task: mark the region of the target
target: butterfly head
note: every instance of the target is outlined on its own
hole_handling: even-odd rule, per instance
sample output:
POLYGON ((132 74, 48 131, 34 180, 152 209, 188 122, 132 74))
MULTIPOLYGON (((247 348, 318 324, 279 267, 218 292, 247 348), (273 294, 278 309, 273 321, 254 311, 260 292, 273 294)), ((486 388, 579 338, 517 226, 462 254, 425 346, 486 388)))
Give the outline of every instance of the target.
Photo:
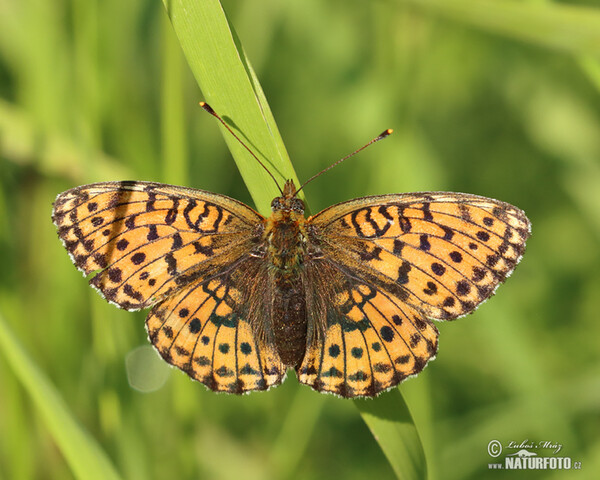
POLYGON ((297 192, 296 186, 292 180, 287 180, 282 191, 282 196, 274 198, 271 204, 272 211, 296 212, 303 214, 305 209, 305 205, 303 201, 296 196, 297 192))

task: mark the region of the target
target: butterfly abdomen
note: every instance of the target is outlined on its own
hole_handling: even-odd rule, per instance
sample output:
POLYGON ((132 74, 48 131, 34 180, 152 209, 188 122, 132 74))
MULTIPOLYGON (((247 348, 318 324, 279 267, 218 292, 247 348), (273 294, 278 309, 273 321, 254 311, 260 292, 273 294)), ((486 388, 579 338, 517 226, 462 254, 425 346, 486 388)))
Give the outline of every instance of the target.
POLYGON ((274 338, 277 350, 283 364, 294 368, 301 363, 306 349, 307 318, 306 313, 306 299, 300 278, 283 275, 275 273, 274 280, 272 315, 274 338))
POLYGON ((305 218, 301 213, 292 211, 275 211, 272 216, 268 219, 264 237, 268 245, 267 252, 273 286, 271 313, 275 344, 282 362, 288 366, 295 367, 301 363, 306 349, 306 336, 307 328, 305 292, 301 280, 301 273, 306 252, 306 239, 304 227, 305 218))

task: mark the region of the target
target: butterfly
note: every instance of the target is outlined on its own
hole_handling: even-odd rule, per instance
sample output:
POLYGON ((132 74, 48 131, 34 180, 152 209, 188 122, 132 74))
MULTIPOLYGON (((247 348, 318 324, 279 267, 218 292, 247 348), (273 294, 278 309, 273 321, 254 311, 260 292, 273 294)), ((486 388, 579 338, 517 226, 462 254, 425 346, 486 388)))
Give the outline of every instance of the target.
POLYGON ((80 186, 59 194, 54 204, 53 217, 59 236, 76 267, 91 278, 89 282, 108 301, 126 310, 151 309, 145 323, 150 340, 162 358, 214 391, 240 394, 280 384, 291 367, 300 381, 318 391, 346 397, 372 397, 419 373, 438 352, 438 331, 431 320, 451 320, 467 314, 492 295, 521 259, 531 226, 524 212, 507 203, 466 193, 425 192, 371 196, 339 203, 307 218, 295 184, 289 179, 271 205, 272 213, 267 219, 248 206, 227 196, 195 189, 141 181, 106 182, 80 186))

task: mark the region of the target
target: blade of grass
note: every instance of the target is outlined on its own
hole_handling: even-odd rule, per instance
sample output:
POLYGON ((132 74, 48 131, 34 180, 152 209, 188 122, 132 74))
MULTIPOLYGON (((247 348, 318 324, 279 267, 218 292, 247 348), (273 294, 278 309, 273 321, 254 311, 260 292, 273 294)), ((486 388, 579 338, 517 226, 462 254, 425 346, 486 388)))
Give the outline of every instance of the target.
POLYGON ((120 477, 109 459, 89 433, 78 424, 62 398, 49 380, 26 353, 10 330, 0 312, 0 348, 7 360, 14 373, 31 397, 47 426, 50 432, 73 472, 76 478, 83 480, 119 480, 120 477))
MULTIPOLYGON (((275 176, 281 178, 296 178, 262 89, 237 37, 218 1, 208 0, 201 2, 178 0, 164 0, 165 6, 189 64, 207 100, 241 135, 260 158, 273 167, 275 176)), ((403 478, 422 478, 414 476, 426 471, 423 450, 407 407, 400 393, 396 391, 365 403, 358 400, 359 410, 399 476, 403 478)), ((266 211, 274 195, 278 193, 273 183, 257 163, 228 133, 224 132, 226 140, 252 196, 260 210, 266 211)))
POLYGON ((167 17, 163 17, 161 23, 162 51, 162 63, 161 101, 161 128, 163 149, 162 154, 162 163, 164 167, 162 177, 165 182, 177 185, 184 184, 188 173, 188 153, 186 147, 185 110, 184 105, 183 81, 184 61, 179 45, 173 33, 167 17))
POLYGON ((283 479, 295 477, 294 472, 296 472, 309 444, 312 435, 318 427, 317 422, 325 404, 324 398, 320 398, 307 388, 301 387, 296 390, 296 394, 282 423, 280 432, 275 439, 271 452, 271 461, 277 477, 283 479))
MULTIPOLYGON (((280 182, 291 178, 298 184, 297 179, 265 97, 238 39, 229 23, 221 5, 217 0, 205 0, 201 2, 190 0, 162 0, 189 65, 203 93, 205 99, 228 123, 267 166, 280 182)), ((258 209, 264 213, 269 211, 271 201, 279 192, 271 178, 238 142, 221 126, 225 139, 258 209)))
POLYGON ((600 53, 600 10, 595 8, 553 3, 525 2, 517 0, 401 0, 401 3, 409 3, 432 12, 475 27, 523 40, 548 48, 559 50, 578 55, 592 55, 597 57, 600 53))
POLYGON ((363 419, 382 449, 398 478, 409 480, 419 480, 427 477, 427 469, 424 451, 417 430, 407 406, 399 390, 394 389, 389 392, 381 395, 374 399, 358 399, 353 402, 361 413, 363 419))

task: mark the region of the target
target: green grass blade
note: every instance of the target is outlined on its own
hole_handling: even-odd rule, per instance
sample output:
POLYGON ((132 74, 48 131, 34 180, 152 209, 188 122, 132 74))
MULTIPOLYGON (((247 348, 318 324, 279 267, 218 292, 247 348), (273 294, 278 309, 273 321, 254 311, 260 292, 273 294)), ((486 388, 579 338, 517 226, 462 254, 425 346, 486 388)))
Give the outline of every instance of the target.
MULTIPOLYGON (((229 24, 220 4, 214 0, 202 2, 178 0, 164 0, 165 6, 189 64, 208 102, 236 129, 265 163, 275 169, 273 173, 280 179, 291 178, 296 179, 262 89, 233 29, 229 24)), ((408 410, 398 390, 370 401, 356 401, 361 413, 384 451, 397 474, 402 478, 422 478, 425 467, 423 450, 408 410)), ((225 133, 226 140, 247 185, 259 209, 265 212, 273 197, 277 192, 272 182, 261 168, 229 134, 225 133)))
POLYGON ((174 35, 170 24, 167 18, 163 16, 161 24, 162 44, 162 57, 161 110, 162 163, 163 167, 162 177, 164 182, 177 185, 183 185, 188 174, 188 158, 185 122, 184 88, 183 75, 185 64, 180 47, 174 35))
POLYGON ((95 441, 77 422, 54 386, 22 348, 17 339, 9 329, 0 313, 0 348, 14 373, 30 396, 45 422, 50 432, 73 472, 76 478, 83 480, 117 480, 121 478, 108 458, 95 441))
POLYGON ((578 55, 592 55, 597 57, 600 53, 600 10, 596 8, 561 4, 548 2, 526 2, 519 0, 403 0, 403 1, 463 23, 549 48, 563 51, 578 55))
MULTIPOLYGON (((229 23, 221 5, 217 0, 205 0, 201 2, 190 0, 164 0, 165 7, 189 65, 202 91, 204 98, 228 123, 272 172, 280 184, 287 178, 297 179, 265 97, 235 33, 229 23)), ((264 213, 269 211, 271 201, 279 192, 273 181, 257 162, 229 133, 224 132, 225 139, 258 209, 264 213)))
POLYGON ((399 390, 395 388, 389 392, 381 395, 375 399, 358 399, 354 401, 364 420, 382 449, 398 478, 409 480, 418 480, 426 478, 427 470, 424 450, 415 425, 407 406, 399 390))
POLYGON ((281 425, 281 429, 274 442, 271 453, 271 463, 278 479, 294 478, 305 455, 314 431, 319 428, 318 421, 325 404, 325 399, 317 397, 309 388, 301 387, 296 390, 295 396, 281 425))

